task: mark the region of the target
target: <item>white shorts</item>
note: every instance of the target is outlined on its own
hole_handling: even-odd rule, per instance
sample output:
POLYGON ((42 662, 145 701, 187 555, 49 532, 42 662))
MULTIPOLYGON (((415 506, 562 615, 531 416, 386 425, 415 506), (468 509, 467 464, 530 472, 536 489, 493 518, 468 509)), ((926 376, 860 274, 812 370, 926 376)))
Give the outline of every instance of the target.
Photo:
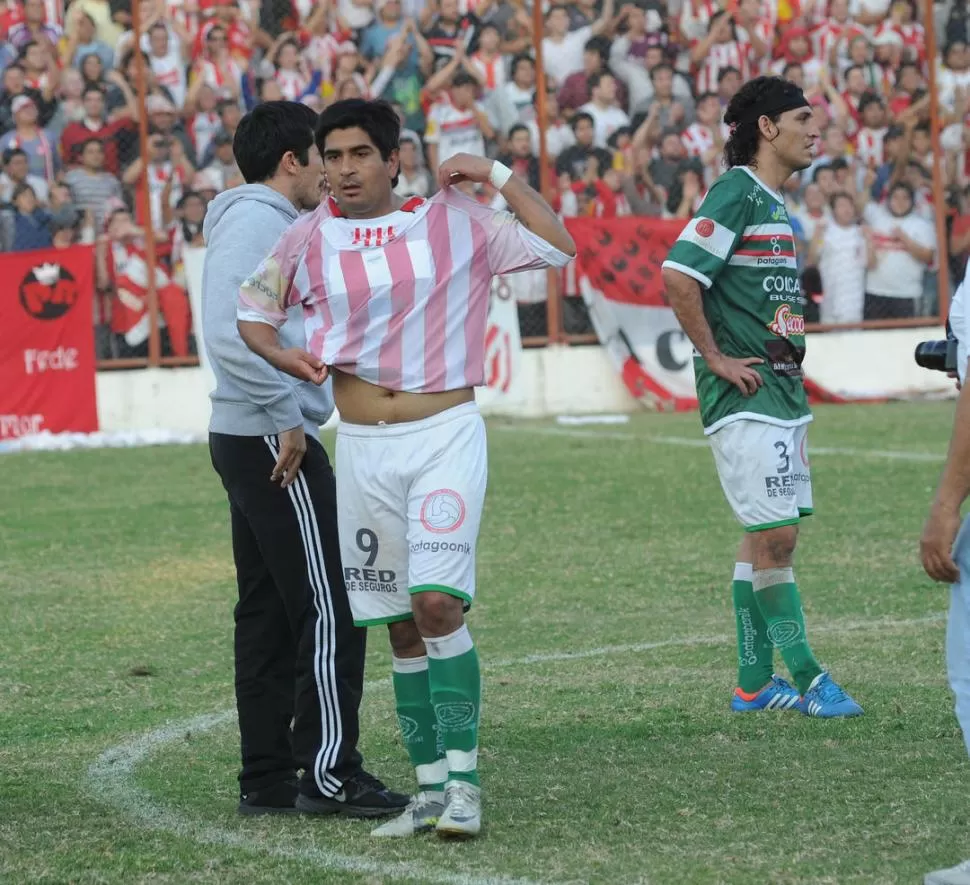
POLYGON ((800 518, 813 512, 810 469, 807 454, 807 424, 788 428, 753 420, 738 420, 723 427, 709 437, 719 478, 725 495, 735 515, 747 531, 757 531, 798 523, 800 518))
POLYGON ((475 402, 469 402, 420 421, 397 424, 365 425, 339 424, 336 445, 336 477, 339 539, 345 580, 355 625, 366 626, 395 622, 412 618, 410 594, 436 590, 462 599, 468 608, 475 596, 475 554, 487 481, 487 456, 485 426, 475 402))

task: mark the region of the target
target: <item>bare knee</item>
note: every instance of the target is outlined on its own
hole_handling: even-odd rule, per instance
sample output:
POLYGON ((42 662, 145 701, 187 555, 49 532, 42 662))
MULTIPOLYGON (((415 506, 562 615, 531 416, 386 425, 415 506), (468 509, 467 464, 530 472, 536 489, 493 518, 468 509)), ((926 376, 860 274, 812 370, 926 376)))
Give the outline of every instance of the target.
POLYGON ((797 540, 797 525, 790 525, 769 529, 751 534, 752 561, 754 569, 781 568, 791 567, 797 540))
POLYGON ((420 633, 416 624, 412 619, 388 624, 389 637, 393 655, 398 658, 409 658, 420 657, 425 654, 425 647, 420 633))
POLYGON ((422 636, 431 637, 445 636, 459 629, 463 622, 463 604, 460 599, 445 593, 434 591, 423 591, 412 596, 412 608, 418 633, 422 636))
POLYGON ((754 533, 744 532, 737 555, 736 561, 740 563, 753 563, 754 537, 754 533))

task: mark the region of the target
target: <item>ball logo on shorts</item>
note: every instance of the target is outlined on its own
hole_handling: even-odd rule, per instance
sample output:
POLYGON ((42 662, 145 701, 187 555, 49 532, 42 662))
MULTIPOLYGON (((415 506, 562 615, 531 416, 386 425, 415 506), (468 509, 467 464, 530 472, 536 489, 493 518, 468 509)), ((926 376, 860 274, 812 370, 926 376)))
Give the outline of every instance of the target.
POLYGON ((801 459, 803 463, 806 467, 810 466, 809 460, 807 454, 807 434, 803 434, 800 446, 800 451, 801 459))
POLYGON ((702 219, 695 224, 695 231, 698 236, 703 238, 707 238, 713 235, 715 231, 715 226, 712 220, 706 219, 702 219))
POLYGON ((425 529, 433 533, 448 533, 456 530, 463 524, 466 514, 466 509, 463 499, 456 491, 449 489, 439 489, 428 494, 422 504, 420 512, 420 519, 425 529))

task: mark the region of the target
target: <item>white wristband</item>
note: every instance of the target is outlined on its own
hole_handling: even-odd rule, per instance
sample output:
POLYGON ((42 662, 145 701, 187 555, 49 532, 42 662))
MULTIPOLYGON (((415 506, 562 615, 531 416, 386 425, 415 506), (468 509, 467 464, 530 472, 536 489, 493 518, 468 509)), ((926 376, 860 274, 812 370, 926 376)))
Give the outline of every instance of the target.
POLYGON ((495 189, 500 191, 505 184, 509 181, 513 174, 512 170, 503 164, 496 161, 492 164, 489 180, 491 184, 495 189))

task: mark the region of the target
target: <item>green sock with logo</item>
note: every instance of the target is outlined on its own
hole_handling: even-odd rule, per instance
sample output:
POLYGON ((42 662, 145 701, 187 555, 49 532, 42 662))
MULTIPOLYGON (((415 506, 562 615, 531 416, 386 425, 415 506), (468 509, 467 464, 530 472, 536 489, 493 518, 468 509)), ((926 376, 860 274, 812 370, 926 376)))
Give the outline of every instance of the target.
POLYGON ((805 694, 812 682, 822 671, 808 643, 800 597, 791 568, 754 569, 752 578, 755 599, 767 625, 767 635, 774 647, 778 649, 801 694, 805 694))
POLYGON ((738 686, 745 695, 756 694, 769 683, 773 674, 773 647, 768 637, 768 627, 756 601, 752 583, 752 564, 737 562, 735 567, 732 591, 737 630, 738 660, 738 686))
POLYGON ((392 678, 396 702, 396 709, 403 742, 416 772, 419 789, 425 791, 442 791, 448 774, 448 766, 443 747, 440 741, 430 694, 428 657, 422 656, 418 658, 392 658, 393 673, 392 678))
POLYGON ((443 743, 448 764, 448 779, 462 780, 478 785, 477 762, 481 696, 481 679, 478 655, 466 626, 462 625, 458 630, 444 637, 424 638, 427 649, 431 701, 434 708, 438 731, 443 743))

